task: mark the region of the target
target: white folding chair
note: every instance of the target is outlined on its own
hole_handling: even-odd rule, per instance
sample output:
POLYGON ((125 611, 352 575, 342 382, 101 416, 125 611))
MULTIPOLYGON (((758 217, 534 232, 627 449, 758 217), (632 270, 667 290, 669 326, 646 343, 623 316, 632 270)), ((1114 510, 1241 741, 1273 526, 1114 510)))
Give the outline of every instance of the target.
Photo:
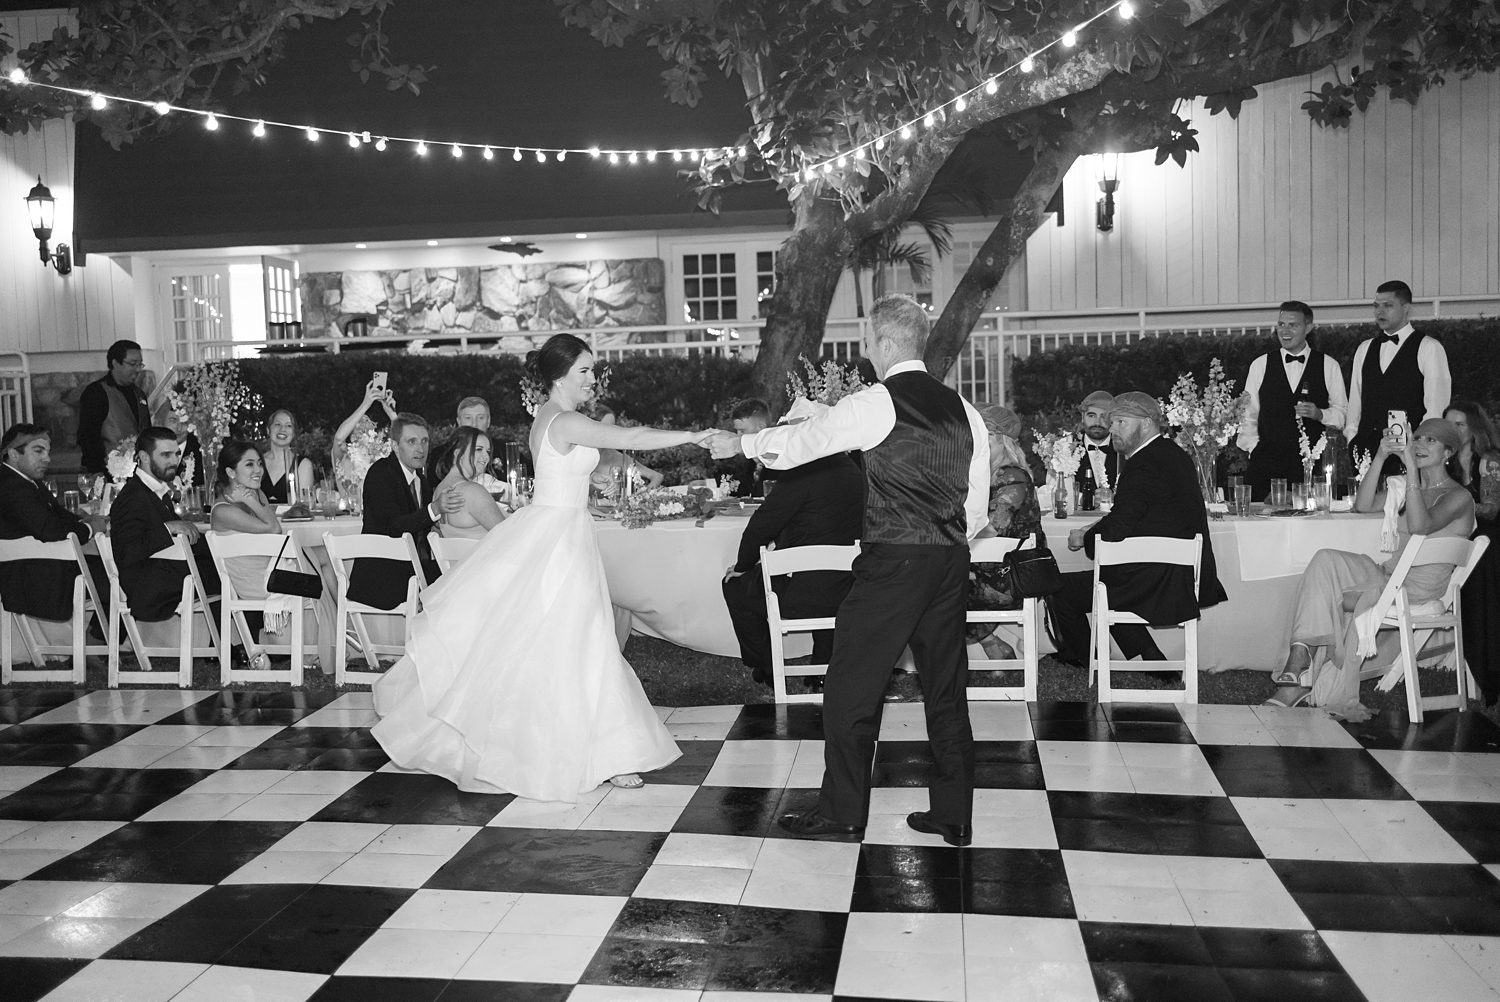
POLYGON ((1110 609, 1106 587, 1101 580, 1102 567, 1123 564, 1162 564, 1191 567, 1193 577, 1193 596, 1199 596, 1200 561, 1203 539, 1200 534, 1188 539, 1161 537, 1139 537, 1113 542, 1100 540, 1096 542, 1093 606, 1092 640, 1094 649, 1090 675, 1090 682, 1098 671, 1098 701, 1103 702, 1175 702, 1198 703, 1198 621, 1196 617, 1174 625, 1184 631, 1185 657, 1178 661, 1120 662, 1119 671, 1181 671, 1184 679, 1183 690, 1171 690, 1118 688, 1113 685, 1110 626, 1123 623, 1146 625, 1146 621, 1136 614, 1110 609))
MULTIPOLYGON (((966 693, 970 700, 1036 700, 1039 670, 1038 638, 1040 634, 1041 603, 1035 598, 1026 598, 1017 610, 990 610, 970 609, 966 615, 966 624, 1008 624, 1020 627, 1022 650, 1021 657, 1006 659, 970 659, 969 670, 1000 671, 1022 671, 1022 684, 1018 686, 967 686, 966 693)), ((1001 563, 1006 555, 1024 544, 1027 540, 998 536, 970 541, 970 563, 1001 563)))
POLYGON ((151 656, 177 656, 178 664, 175 680, 179 687, 186 688, 192 685, 193 658, 198 657, 212 658, 220 656, 220 637, 209 606, 218 596, 208 596, 186 537, 176 535, 171 544, 152 555, 151 559, 185 561, 188 573, 182 579, 180 597, 173 614, 178 624, 178 643, 174 646, 147 645, 138 622, 132 613, 121 584, 111 542, 106 534, 95 538, 111 589, 107 630, 108 646, 108 685, 115 688, 123 683, 160 684, 172 677, 166 673, 152 671, 151 656), (132 649, 140 666, 138 670, 122 670, 119 630, 122 621, 132 649), (194 646, 194 619, 202 616, 210 642, 207 646, 194 646))
POLYGON ((446 574, 455 566, 470 556, 480 543, 479 539, 460 537, 443 537, 434 529, 428 536, 429 546, 441 571, 446 574))
POLYGON ((420 593, 427 583, 412 536, 408 532, 399 537, 371 534, 339 535, 325 531, 323 538, 334 572, 336 583, 336 613, 333 627, 336 651, 335 682, 341 686, 350 681, 371 684, 383 675, 377 655, 384 654, 399 656, 405 654, 405 636, 401 644, 374 644, 363 618, 368 615, 400 618, 406 630, 417 611, 420 593), (415 572, 408 582, 406 598, 393 609, 384 609, 351 600, 348 591, 352 561, 367 558, 409 562, 415 572), (344 638, 351 623, 369 670, 350 669, 339 638, 344 638))
POLYGON ((245 612, 260 612, 264 607, 264 598, 242 598, 236 591, 229 570, 230 560, 261 557, 269 563, 279 555, 295 559, 299 572, 316 573, 291 535, 208 532, 206 538, 221 582, 220 635, 227 641, 221 644, 220 663, 221 685, 243 682, 286 682, 295 687, 303 684, 303 658, 310 648, 305 642, 305 599, 292 597, 288 643, 263 643, 254 635, 245 618, 245 612), (256 653, 284 655, 289 659, 288 669, 233 668, 230 639, 237 632, 243 642, 249 662, 254 665, 256 653))
POLYGON ((850 571, 859 550, 858 544, 843 545, 814 545, 779 549, 761 548, 760 564, 766 600, 771 646, 774 697, 777 703, 804 702, 822 702, 822 693, 787 694, 786 677, 820 677, 826 675, 828 664, 787 666, 783 642, 788 633, 807 633, 833 629, 836 621, 834 616, 792 619, 783 617, 778 597, 772 587, 772 578, 783 575, 815 571, 850 571))
POLYGON ((103 607, 88 569, 82 547, 76 536, 70 535, 61 541, 43 542, 32 537, 0 541, 0 563, 30 560, 42 560, 76 563, 78 571, 72 589, 71 644, 65 645, 48 643, 42 636, 39 621, 35 617, 7 610, 0 598, 0 681, 7 685, 15 681, 67 682, 81 686, 86 680, 86 654, 108 654, 107 644, 90 644, 85 640, 88 618, 103 607), (13 623, 35 668, 16 671, 14 665, 13 623), (47 668, 47 655, 72 657, 69 669, 47 668))
MULTIPOLYGON (((1409 539, 1387 583, 1370 612, 1379 619, 1378 630, 1397 629, 1400 637, 1400 655, 1377 686, 1387 692, 1400 680, 1405 679, 1408 709, 1412 723, 1423 722, 1425 710, 1464 708, 1477 691, 1463 654, 1461 588, 1477 566, 1488 546, 1489 538, 1430 537, 1416 534, 1409 539), (1452 630, 1451 664, 1455 675, 1455 692, 1423 697, 1418 674, 1419 663, 1430 661, 1447 662, 1447 657, 1423 658, 1423 650, 1434 631, 1452 630), (1448 564, 1455 566, 1442 597, 1428 602, 1412 604, 1406 592, 1405 580, 1413 566, 1448 564)), ((1450 649, 1444 646, 1441 653, 1446 655, 1450 649)))

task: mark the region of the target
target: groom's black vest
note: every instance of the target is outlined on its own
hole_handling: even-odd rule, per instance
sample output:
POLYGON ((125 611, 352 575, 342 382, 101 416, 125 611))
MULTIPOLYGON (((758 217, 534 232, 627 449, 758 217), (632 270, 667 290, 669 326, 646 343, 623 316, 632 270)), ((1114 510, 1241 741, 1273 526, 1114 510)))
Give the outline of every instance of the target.
POLYGON ((863 454, 867 485, 862 543, 942 545, 965 545, 967 540, 965 502, 968 492, 969 467, 974 449, 973 435, 960 396, 927 373, 915 370, 896 374, 883 381, 895 407, 895 427, 881 443, 863 454))

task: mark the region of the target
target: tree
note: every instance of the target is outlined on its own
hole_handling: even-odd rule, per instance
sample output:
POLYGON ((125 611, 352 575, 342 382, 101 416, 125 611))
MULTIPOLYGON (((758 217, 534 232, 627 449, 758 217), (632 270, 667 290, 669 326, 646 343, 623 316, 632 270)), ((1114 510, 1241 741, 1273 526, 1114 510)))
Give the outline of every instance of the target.
POLYGON ((1211 112, 1236 114, 1257 85, 1362 58, 1366 65, 1307 102, 1313 118, 1335 126, 1382 88, 1409 101, 1448 74, 1494 70, 1500 27, 1494 4, 1480 0, 1391 0, 1164 0, 1134 4, 1133 19, 1114 16, 1127 8, 1092 0, 591 0, 555 0, 565 19, 610 46, 637 39, 655 47, 670 66, 661 74, 669 98, 692 105, 711 65, 741 80, 753 124, 734 154, 704 160, 693 178, 706 208, 730 185, 768 182, 787 192, 794 224, 782 252, 754 378, 760 391, 779 399, 783 374, 798 354, 815 355, 838 278, 861 241, 908 219, 964 137, 975 129, 1001 129, 1034 163, 939 323, 928 361, 945 370, 1006 267, 1042 218, 1043 208, 1077 155, 1109 147, 1158 149, 1158 161, 1182 161, 1196 145, 1190 125, 1174 116, 1175 102, 1203 96, 1211 112), (1088 19, 1075 48, 1051 43, 1088 19), (1030 73, 1018 70, 1022 59, 1044 47, 1030 73))
MULTIPOLYGON (((16 51, 18 64, 33 81, 84 89, 108 79, 118 96, 210 109, 220 107, 225 91, 238 94, 263 81, 266 71, 284 56, 286 35, 313 20, 332 20, 353 13, 366 18, 346 40, 354 51, 349 68, 363 80, 382 79, 389 90, 405 89, 417 94, 431 67, 395 62, 381 21, 392 0, 92 0, 76 7, 76 29, 58 28, 51 37, 16 51)), ((70 116, 93 121, 114 146, 175 127, 181 117, 161 117, 143 106, 119 105, 97 110, 77 95, 41 88, 7 87, 0 89, 0 131, 15 134, 48 119, 70 116)), ((0 35, 0 59, 16 50, 10 40, 0 35)))

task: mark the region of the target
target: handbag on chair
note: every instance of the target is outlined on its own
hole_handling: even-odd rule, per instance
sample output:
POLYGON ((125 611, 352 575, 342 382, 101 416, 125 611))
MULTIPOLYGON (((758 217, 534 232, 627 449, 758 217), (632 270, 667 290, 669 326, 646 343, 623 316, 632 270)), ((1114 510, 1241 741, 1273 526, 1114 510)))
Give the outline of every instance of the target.
POLYGON ((1063 582, 1057 562, 1047 545, 1043 533, 1037 532, 1037 546, 1029 548, 1018 548, 1006 554, 1001 565, 1000 584, 1016 598, 1042 598, 1056 593, 1062 588, 1063 582))
POLYGON ((265 589, 268 594, 277 594, 301 597, 315 600, 321 598, 323 591, 323 583, 319 574, 285 569, 279 567, 288 539, 284 539, 276 558, 271 562, 265 584, 265 589))

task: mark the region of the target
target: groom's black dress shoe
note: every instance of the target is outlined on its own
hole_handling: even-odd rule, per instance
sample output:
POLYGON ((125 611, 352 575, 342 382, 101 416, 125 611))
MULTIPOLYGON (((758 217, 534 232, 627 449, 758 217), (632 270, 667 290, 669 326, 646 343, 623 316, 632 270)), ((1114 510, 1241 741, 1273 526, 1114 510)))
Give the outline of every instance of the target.
POLYGON ((796 836, 806 838, 819 838, 850 842, 862 841, 865 826, 841 824, 830 820, 813 810, 800 814, 786 814, 777 821, 779 827, 796 836))
POLYGON ((932 820, 928 812, 915 812, 908 815, 907 822, 911 829, 926 834, 938 835, 948 844, 960 847, 968 846, 972 841, 972 825, 968 824, 957 825, 940 823, 932 820))

